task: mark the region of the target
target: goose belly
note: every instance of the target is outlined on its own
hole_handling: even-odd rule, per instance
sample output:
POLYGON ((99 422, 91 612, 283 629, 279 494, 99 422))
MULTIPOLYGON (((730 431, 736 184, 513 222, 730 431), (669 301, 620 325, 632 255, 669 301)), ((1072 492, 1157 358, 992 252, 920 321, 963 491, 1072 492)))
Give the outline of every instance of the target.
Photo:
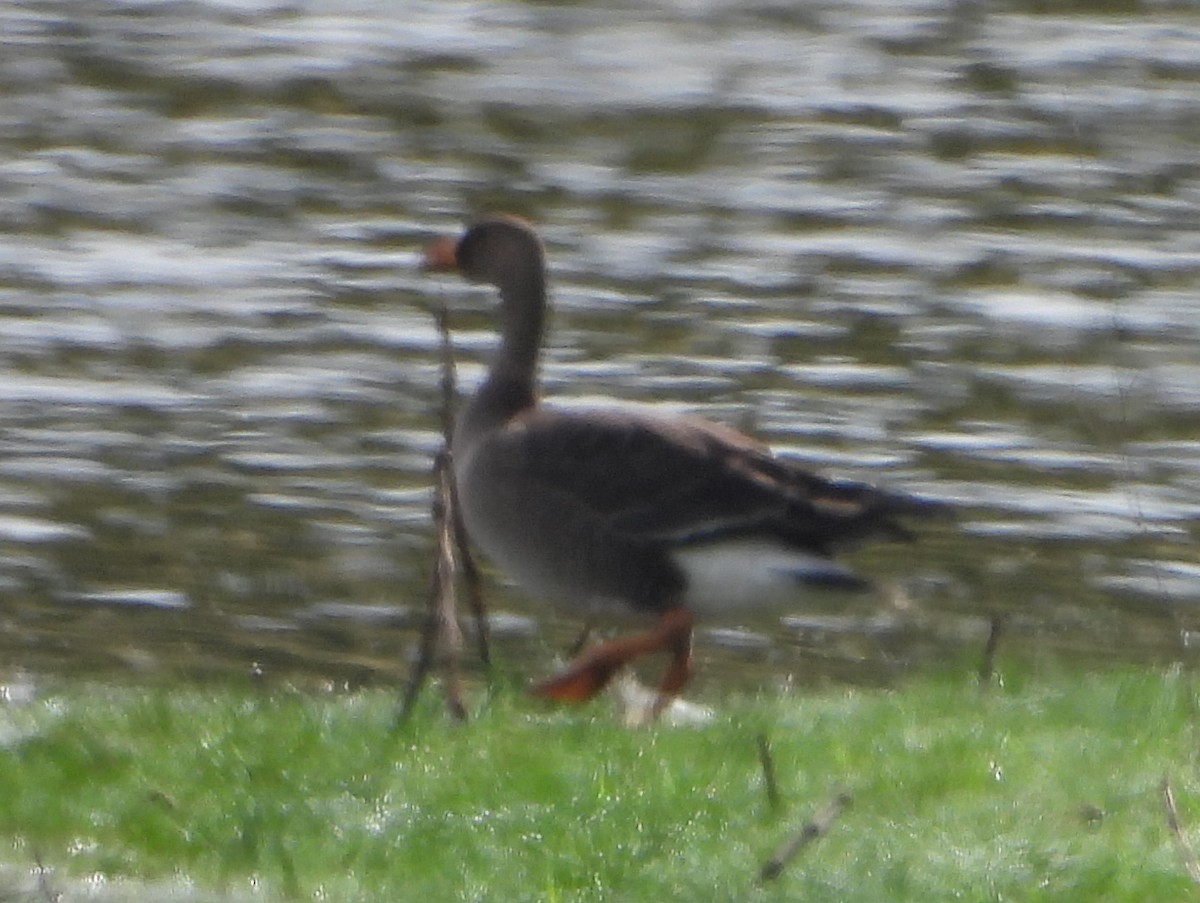
POLYGON ((521 504, 521 497, 492 488, 486 495, 460 491, 463 520, 469 536, 488 561, 533 600, 555 604, 580 616, 606 619, 628 615, 637 606, 633 602, 640 577, 635 566, 622 566, 610 543, 594 525, 546 506, 521 504))
POLYGON ((824 556, 799 550, 773 539, 745 538, 690 545, 674 549, 670 558, 686 577, 684 600, 686 605, 699 615, 718 620, 734 615, 785 609, 800 603, 807 592, 819 589, 862 589, 866 584, 846 567, 824 556))

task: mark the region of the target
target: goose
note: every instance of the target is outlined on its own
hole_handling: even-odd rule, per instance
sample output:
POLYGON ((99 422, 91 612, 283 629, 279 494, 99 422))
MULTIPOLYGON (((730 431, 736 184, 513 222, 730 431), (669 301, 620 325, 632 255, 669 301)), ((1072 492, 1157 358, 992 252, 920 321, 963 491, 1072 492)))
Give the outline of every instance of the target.
POLYGON ((773 453, 755 438, 707 419, 622 407, 573 409, 540 402, 538 370, 547 310, 547 268, 543 245, 531 224, 512 215, 491 215, 471 225, 460 237, 443 236, 425 247, 424 269, 434 272, 457 271, 469 281, 493 286, 499 293, 499 342, 481 383, 458 416, 450 444, 462 520, 471 542, 529 596, 557 603, 588 623, 620 611, 650 618, 650 629, 601 643, 531 689, 536 696, 578 703, 593 698, 632 659, 659 651, 670 656, 657 690, 660 709, 680 693, 692 675, 692 635, 697 619, 728 620, 800 603, 807 588, 861 590, 869 585, 834 556, 869 539, 909 539, 899 518, 932 514, 941 503, 850 482, 824 479, 773 453))

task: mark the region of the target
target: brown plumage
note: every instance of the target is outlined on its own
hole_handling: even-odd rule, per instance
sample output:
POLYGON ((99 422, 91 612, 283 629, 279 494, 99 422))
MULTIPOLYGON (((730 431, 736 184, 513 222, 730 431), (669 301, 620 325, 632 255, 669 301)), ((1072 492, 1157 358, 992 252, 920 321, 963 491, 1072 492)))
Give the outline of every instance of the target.
POLYGON ((908 534, 896 518, 933 512, 939 505, 859 484, 828 481, 773 455, 764 445, 734 429, 705 420, 621 409, 564 410, 538 403, 537 368, 546 308, 545 261, 541 244, 530 225, 512 216, 493 216, 474 225, 459 239, 440 238, 425 252, 428 269, 458 269, 469 279, 499 288, 501 341, 485 379, 460 416, 452 443, 455 474, 467 533, 489 558, 531 594, 552 599, 589 618, 607 610, 622 609, 658 615, 659 626, 646 633, 600 645, 534 691, 544 696, 575 701, 592 697, 630 658, 660 649, 673 656, 659 691, 664 701, 681 689, 690 674, 690 639, 694 614, 735 616, 745 610, 794 602, 806 584, 859 589, 866 584, 832 556, 869 538, 905 538, 908 534))

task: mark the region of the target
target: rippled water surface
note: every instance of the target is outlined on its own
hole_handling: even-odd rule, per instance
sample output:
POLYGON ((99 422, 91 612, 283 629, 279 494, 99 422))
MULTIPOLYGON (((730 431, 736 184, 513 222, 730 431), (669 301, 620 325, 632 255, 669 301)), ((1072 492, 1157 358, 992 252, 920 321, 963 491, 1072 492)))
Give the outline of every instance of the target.
MULTIPOLYGON (((414 268, 421 243, 487 209, 512 209, 537 221, 548 243, 556 308, 544 370, 549 395, 656 404, 730 421, 825 472, 924 493, 959 505, 958 523, 929 527, 919 545, 863 549, 854 562, 883 586, 873 603, 799 610, 776 625, 711 625, 701 639, 702 675, 875 677, 980 646, 992 618, 1004 617, 1007 641, 1056 654, 1190 660, 1199 627, 1200 566, 1193 543, 1200 497, 1200 12, 1192 2, 725 2, 663 4, 224 2, 119 2, 0 4, 0 661, 9 670, 190 675, 260 672, 342 680, 395 680, 405 672, 429 572, 429 460, 440 444, 436 302, 451 306, 462 382, 476 381, 492 341, 488 294, 414 268)), ((488 592, 503 659, 519 671, 543 672, 572 629, 494 581, 488 592)))

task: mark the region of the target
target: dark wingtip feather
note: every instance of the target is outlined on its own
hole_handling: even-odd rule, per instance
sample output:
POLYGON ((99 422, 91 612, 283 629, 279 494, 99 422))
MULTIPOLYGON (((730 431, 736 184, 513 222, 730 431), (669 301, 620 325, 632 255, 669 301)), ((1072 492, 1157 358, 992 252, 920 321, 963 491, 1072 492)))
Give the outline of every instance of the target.
POLYGON ((866 512, 879 517, 887 526, 888 531, 898 540, 913 540, 914 534, 904 525, 895 519, 934 519, 943 520, 953 518, 956 513, 955 507, 947 502, 930 498, 876 490, 875 495, 867 507, 866 512))
POLYGON ((830 482, 813 501, 814 506, 833 516, 833 526, 828 537, 830 548, 841 549, 855 546, 868 539, 881 538, 896 541, 913 541, 916 537, 904 522, 911 519, 945 518, 954 514, 953 507, 942 501, 880 489, 864 484, 849 482, 830 482))

